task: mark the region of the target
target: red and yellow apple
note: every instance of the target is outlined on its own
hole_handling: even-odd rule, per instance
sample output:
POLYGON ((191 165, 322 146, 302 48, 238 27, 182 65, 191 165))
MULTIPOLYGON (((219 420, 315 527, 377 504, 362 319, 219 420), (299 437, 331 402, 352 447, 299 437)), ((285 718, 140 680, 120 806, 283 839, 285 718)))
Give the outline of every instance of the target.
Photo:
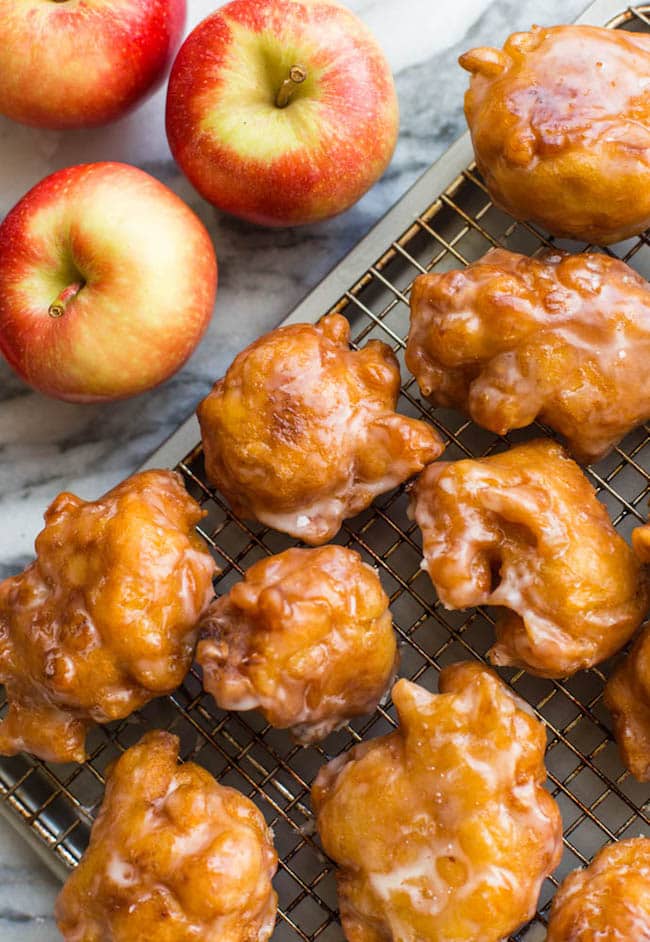
POLYGON ((0 113, 22 123, 53 129, 77 128, 104 124, 120 117, 161 82, 180 41, 186 17, 186 0, 0 0, 0 113))
POLYGON ((390 67, 372 34, 349 10, 330 0, 234 0, 200 23, 182 45, 172 69, 167 98, 167 134, 174 158, 201 195, 220 209, 261 225, 285 226, 315 222, 340 213, 356 202, 380 178, 391 158, 398 134, 398 104, 390 67))
POLYGON ((177 371, 196 347, 211 318, 216 290, 218 266, 209 234, 191 209, 167 187, 141 170, 125 164, 107 162, 76 166, 53 173, 28 192, 0 224, 0 350, 17 373, 34 387, 51 396, 72 401, 98 401, 129 397, 157 385, 177 371))

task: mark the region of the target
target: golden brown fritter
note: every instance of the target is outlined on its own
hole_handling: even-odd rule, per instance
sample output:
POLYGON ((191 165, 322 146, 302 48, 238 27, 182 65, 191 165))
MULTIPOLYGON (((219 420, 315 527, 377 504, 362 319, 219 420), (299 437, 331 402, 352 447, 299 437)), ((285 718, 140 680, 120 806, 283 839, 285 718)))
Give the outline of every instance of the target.
POLYGON ((645 525, 635 528, 632 533, 632 542, 635 553, 642 563, 650 563, 650 523, 646 523, 645 525))
POLYGON ((460 58, 460 64, 472 75, 465 101, 465 110, 478 165, 495 203, 516 218, 533 221, 557 236, 565 236, 596 244, 609 244, 642 232, 650 222, 650 36, 628 31, 578 25, 547 28, 533 27, 530 32, 515 33, 506 41, 503 50, 488 48, 473 49, 460 58))
POLYGON ((571 873, 561 885, 554 899, 549 919, 547 942, 650 942, 650 838, 636 838, 609 845, 601 850, 587 869, 571 873))
POLYGON ((203 621, 197 659, 203 669, 204 685, 221 708, 228 710, 260 709, 271 726, 290 729, 296 741, 303 743, 319 741, 352 717, 372 712, 392 681, 397 665, 397 649, 387 597, 375 571, 353 550, 334 545, 313 549, 292 549, 254 564, 228 594, 213 603, 203 621))
POLYGON ((105 797, 91 832, 89 847, 57 899, 55 913, 61 934, 70 942, 266 942, 273 931, 278 897, 270 884, 278 864, 271 833, 255 804, 234 789, 219 785, 207 771, 192 763, 178 765, 178 737, 159 731, 150 732, 119 758, 108 778, 105 797))
POLYGON ((539 419, 565 437, 576 459, 587 462, 600 458, 632 429, 650 417, 650 285, 622 261, 597 253, 570 255, 554 251, 534 259, 497 248, 464 270, 418 276, 411 293, 411 325, 406 354, 406 365, 415 376, 423 395, 436 405, 461 409, 484 427, 500 435, 539 419))
POLYGON ((212 580, 216 565, 192 527, 205 515, 185 489, 179 476, 169 471, 146 471, 130 477, 98 500, 88 503, 69 493, 60 494, 45 513, 45 527, 36 540, 36 559, 23 573, 0 584, 0 682, 5 684, 10 709, 0 727, 0 754, 11 755, 23 750, 53 762, 84 761, 86 732, 91 725, 123 718, 150 700, 177 688, 189 668, 197 635, 197 622, 213 595, 212 580))
POLYGON ((401 378, 396 358, 388 346, 374 340, 358 351, 349 350, 349 322, 339 314, 323 318, 318 325, 301 324, 278 328, 243 350, 198 409, 209 481, 224 493, 237 516, 256 520, 311 544, 324 544, 338 532, 343 520, 368 507, 374 498, 400 484, 439 456, 443 449, 440 438, 428 424, 395 413, 401 378))
POLYGON ((441 671, 439 696, 403 679, 393 687, 393 699, 401 722, 397 732, 359 745, 321 769, 311 793, 323 846, 338 866, 337 882, 343 927, 349 942, 419 942, 424 939, 456 942, 499 942, 534 915, 542 882, 560 861, 562 828, 558 806, 542 786, 546 776, 543 760, 546 740, 544 727, 492 672, 478 663, 461 663, 441 671))
POLYGON ((587 478, 557 443, 539 439, 487 458, 437 463, 424 471, 413 488, 411 511, 423 534, 424 569, 428 572, 444 606, 450 610, 485 604, 501 608, 496 624, 497 642, 489 653, 493 664, 522 667, 544 677, 562 677, 601 662, 621 648, 638 628, 649 606, 648 577, 628 545, 616 532, 587 478))
POLYGON ((650 623, 647 623, 633 645, 632 649, 614 672, 605 689, 605 703, 612 714, 615 734, 625 765, 639 781, 650 782, 650 623))

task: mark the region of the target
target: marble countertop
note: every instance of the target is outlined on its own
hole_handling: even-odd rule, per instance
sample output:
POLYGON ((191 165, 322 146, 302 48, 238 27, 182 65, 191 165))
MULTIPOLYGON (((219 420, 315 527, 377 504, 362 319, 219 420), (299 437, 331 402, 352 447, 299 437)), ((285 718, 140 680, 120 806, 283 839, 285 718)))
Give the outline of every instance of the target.
MULTIPOLYGON (((221 215, 204 203, 180 174, 171 159, 164 134, 164 90, 126 119, 103 130, 69 133, 43 132, 21 127, 0 118, 0 219, 26 190, 51 171, 74 163, 111 159, 135 163, 164 181, 191 205, 207 225, 213 237, 220 263, 220 286, 213 321, 201 345, 184 369, 164 386, 135 400, 109 405, 76 406, 47 399, 31 391, 0 362, 0 577, 15 573, 29 560, 45 506, 61 489, 69 489, 92 499, 134 470, 184 420, 238 351, 260 334, 276 325, 463 131, 462 98, 467 78, 456 63, 457 56, 470 46, 500 43, 509 33, 532 25, 571 21, 586 5, 588 0, 346 0, 372 29, 385 49, 395 73, 401 108, 401 135, 393 162, 382 180, 349 213, 319 226, 268 232, 221 215)), ((0 819, 0 941, 5 942, 52 942, 58 937, 51 911, 58 885, 28 847, 0 819)), ((189 0, 188 29, 216 7, 215 0, 189 0)))

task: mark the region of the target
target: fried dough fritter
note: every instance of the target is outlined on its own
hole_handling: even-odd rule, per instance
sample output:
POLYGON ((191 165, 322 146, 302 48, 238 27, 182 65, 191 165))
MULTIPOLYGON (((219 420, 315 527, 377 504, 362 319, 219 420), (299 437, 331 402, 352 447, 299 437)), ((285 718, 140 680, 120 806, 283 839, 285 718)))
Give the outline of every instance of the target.
POLYGON ((650 36, 634 32, 581 25, 546 27, 510 35, 503 49, 477 48, 460 57, 460 65, 472 74, 465 100, 465 111, 478 166, 494 202, 517 219, 533 221, 551 233, 600 245, 616 242, 644 231, 650 222, 650 36))
POLYGON ((542 786, 546 776, 543 760, 546 742, 544 727, 490 670, 477 663, 460 663, 442 670, 439 696, 403 679, 392 690, 400 724, 396 732, 358 745, 323 768, 314 783, 312 797, 323 847, 336 863, 341 918, 348 942, 418 942, 425 939, 453 942, 501 942, 534 914, 542 882, 560 860, 562 827, 558 806, 542 786))
MULTIPOLYGON (((606 685, 604 698, 605 703, 612 714, 615 734, 624 764, 640 782, 650 782, 650 621, 642 629, 630 652, 619 665, 606 685)), ((632 544, 637 557, 645 565, 650 564, 650 524, 645 524, 632 531, 632 544)))
POLYGON ((234 789, 220 785, 206 770, 190 762, 177 765, 179 739, 168 733, 153 730, 121 756, 109 774, 104 800, 92 829, 89 846, 58 897, 54 912, 65 942, 204 942, 265 942, 271 935, 276 917, 277 895, 270 884, 278 864, 270 830, 254 803, 234 789))
POLYGON ((624 763, 638 781, 650 783, 650 623, 646 623, 630 652, 623 660, 609 680, 605 689, 605 703, 612 715, 615 734, 624 763))
POLYGON ((193 527, 205 515, 186 491, 179 476, 169 471, 145 471, 128 478, 97 501, 86 502, 68 492, 60 494, 45 513, 45 527, 36 539, 36 560, 22 573, 0 583, 0 680, 6 687, 9 710, 0 726, 0 754, 11 755, 23 750, 53 762, 84 761, 86 730, 93 724, 124 718, 153 698, 172 691, 180 684, 190 666, 197 634, 197 622, 213 596, 212 579, 217 567, 193 527))
POLYGON ((603 661, 622 647, 633 635, 647 612, 650 596, 647 574, 628 545, 613 527, 607 513, 584 474, 557 443, 539 439, 487 458, 437 463, 427 468, 414 484, 410 511, 423 533, 424 563, 441 601, 450 610, 485 604, 501 608, 496 624, 497 642, 490 652, 492 663, 502 666, 518 666, 540 676, 560 678, 603 661))
POLYGON ((570 255, 554 250, 534 259, 497 248, 463 270, 418 276, 411 295, 411 324, 405 364, 414 375, 424 396, 436 405, 461 409, 480 425, 500 435, 539 419, 564 436, 575 458, 586 463, 602 457, 632 429, 650 418, 650 284, 623 262, 603 254, 590 253, 570 255))
POLYGON ((561 885, 555 897, 549 917, 547 942, 650 942, 650 838, 636 838, 609 845, 601 849, 588 868, 571 873, 561 885))
POLYGON ((333 539, 344 519, 360 512, 376 497, 405 481, 442 453, 443 444, 431 425, 395 413, 400 383, 399 365, 389 346, 374 340, 358 351, 349 349, 349 323, 342 315, 328 315, 316 325, 300 324, 282 327, 267 334, 240 353, 198 409, 209 481, 223 492, 238 516, 259 521, 315 546, 333 539))
POLYGON ((375 571, 364 563, 357 552, 335 545, 311 549, 292 549, 255 563, 227 595, 213 602, 203 620, 197 659, 203 670, 204 686, 223 710, 260 709, 272 727, 290 728, 294 738, 302 744, 319 741, 352 717, 372 712, 390 685, 398 663, 396 640, 387 598, 375 571))

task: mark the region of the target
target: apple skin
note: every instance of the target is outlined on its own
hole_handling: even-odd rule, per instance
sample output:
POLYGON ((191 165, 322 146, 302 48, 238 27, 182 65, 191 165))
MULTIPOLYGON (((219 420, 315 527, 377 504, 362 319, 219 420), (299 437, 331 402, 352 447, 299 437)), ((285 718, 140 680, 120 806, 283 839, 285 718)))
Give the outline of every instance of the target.
POLYGON ((312 223, 339 214, 355 203, 378 179, 389 164, 397 139, 399 119, 397 97, 389 66, 374 37, 360 20, 342 5, 324 0, 234 0, 201 22, 183 43, 173 67, 168 88, 166 124, 171 150, 180 167, 201 195, 218 208, 259 225, 284 226, 312 223), (293 65, 303 66, 308 74, 285 109, 275 106, 276 92, 293 65))
POLYGON ((43 128, 64 129, 88 127, 105 124, 121 117, 161 83, 181 39, 186 19, 186 0, 22 0, 0 0, 0 113, 18 122, 43 128))
POLYGON ((209 234, 192 210, 168 188, 141 170, 125 164, 107 162, 73 166, 50 175, 28 192, 0 224, 0 350, 14 369, 26 382, 48 395, 69 401, 88 402, 126 398, 154 387, 179 369, 195 348, 209 323, 216 293, 217 262, 209 234), (74 286, 62 316, 51 316, 51 305, 74 284, 83 285, 76 295, 74 286))

